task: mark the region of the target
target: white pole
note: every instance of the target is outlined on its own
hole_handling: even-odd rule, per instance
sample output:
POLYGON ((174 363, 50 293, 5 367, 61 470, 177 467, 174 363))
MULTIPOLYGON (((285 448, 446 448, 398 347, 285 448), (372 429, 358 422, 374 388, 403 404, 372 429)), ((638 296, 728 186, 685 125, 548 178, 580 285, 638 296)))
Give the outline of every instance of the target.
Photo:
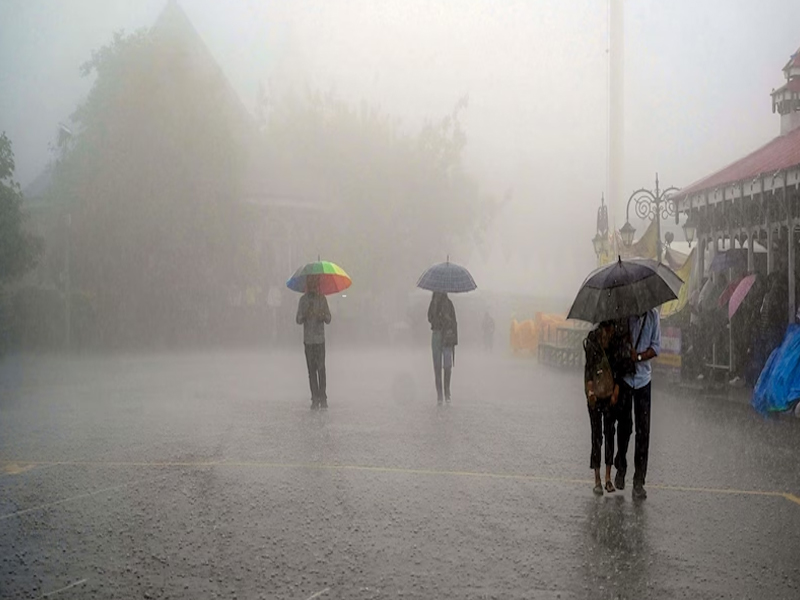
POLYGON ((624 0, 609 0, 610 4, 609 25, 609 169, 609 206, 614 207, 620 206, 624 199, 624 95, 624 0))

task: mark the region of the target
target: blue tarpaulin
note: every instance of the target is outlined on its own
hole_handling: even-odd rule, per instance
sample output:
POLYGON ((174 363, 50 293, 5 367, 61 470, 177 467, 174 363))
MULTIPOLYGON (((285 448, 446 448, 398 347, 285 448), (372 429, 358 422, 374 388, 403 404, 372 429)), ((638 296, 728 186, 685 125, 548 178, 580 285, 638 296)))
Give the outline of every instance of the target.
POLYGON ((800 399, 800 325, 795 324, 788 327, 783 342, 770 356, 758 379, 753 393, 752 404, 755 409, 761 413, 787 411, 800 399))

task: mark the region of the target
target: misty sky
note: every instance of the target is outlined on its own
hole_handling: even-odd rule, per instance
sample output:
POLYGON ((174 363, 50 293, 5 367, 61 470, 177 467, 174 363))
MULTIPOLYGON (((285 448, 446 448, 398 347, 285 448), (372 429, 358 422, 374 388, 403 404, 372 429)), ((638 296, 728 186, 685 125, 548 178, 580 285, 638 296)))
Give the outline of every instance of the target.
MULTIPOLYGON (((259 82, 332 89, 348 99, 376 103, 414 128, 425 116, 443 116, 463 94, 469 94, 470 104, 464 120, 469 138, 468 163, 487 189, 500 195, 513 188, 515 198, 495 226, 491 258, 485 262, 474 256, 467 260, 483 288, 570 295, 594 261, 591 242, 599 196, 606 189, 607 89, 607 4, 602 0, 439 0, 355 1, 183 0, 179 1, 247 106, 253 107, 259 82)), ((800 2, 793 0, 733 1, 729 0, 626 1, 626 190, 651 185, 657 169, 664 184, 683 186, 737 158, 779 134, 779 117, 771 113, 770 90, 782 83, 781 67, 800 44, 800 2)), ((0 10, 0 129, 9 132, 17 157, 17 179, 25 186, 45 166, 58 122, 67 119, 92 82, 80 77, 79 66, 118 29, 129 31, 152 24, 167 0, 2 0, 0 10)), ((622 200, 612 207, 617 227, 625 221, 622 200)))

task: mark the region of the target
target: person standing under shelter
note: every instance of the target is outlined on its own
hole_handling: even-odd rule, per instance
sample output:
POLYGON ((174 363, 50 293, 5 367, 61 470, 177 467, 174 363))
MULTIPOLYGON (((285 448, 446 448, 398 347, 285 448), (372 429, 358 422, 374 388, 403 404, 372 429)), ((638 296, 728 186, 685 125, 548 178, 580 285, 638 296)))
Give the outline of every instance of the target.
POLYGON ((660 318, 658 308, 653 308, 641 315, 629 317, 628 326, 631 343, 630 349, 633 368, 620 381, 620 390, 617 408, 618 422, 615 487, 620 490, 624 489, 627 470, 627 450, 634 424, 635 429, 634 473, 632 494, 635 499, 643 499, 647 497, 645 486, 648 459, 651 411, 651 396, 652 360, 657 357, 661 349, 661 339, 660 318))
POLYGON ((324 326, 331 323, 331 315, 326 297, 319 293, 319 285, 317 279, 310 276, 307 280, 306 292, 299 300, 296 322, 303 325, 305 354, 312 398, 312 409, 327 408, 325 357, 325 335, 324 326))
POLYGON ((458 342, 457 324, 454 306, 446 293, 440 292, 433 292, 428 311, 428 320, 431 326, 432 334, 432 351, 438 404, 442 404, 443 398, 449 403, 451 399, 450 388, 451 375, 454 362, 455 347, 458 342), (444 395, 442 383, 442 371, 444 371, 444 395))

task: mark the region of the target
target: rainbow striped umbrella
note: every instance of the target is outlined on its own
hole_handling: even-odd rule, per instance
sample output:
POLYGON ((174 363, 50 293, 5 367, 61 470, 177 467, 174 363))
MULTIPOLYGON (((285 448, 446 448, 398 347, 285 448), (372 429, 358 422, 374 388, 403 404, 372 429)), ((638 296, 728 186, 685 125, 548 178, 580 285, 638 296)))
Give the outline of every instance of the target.
POLYGON ((329 295, 338 293, 348 288, 352 284, 352 280, 343 269, 334 263, 327 261, 318 261, 309 263, 297 270, 287 282, 287 287, 292 290, 297 292, 304 293, 307 291, 308 282, 313 279, 318 283, 318 291, 325 295, 329 295))

